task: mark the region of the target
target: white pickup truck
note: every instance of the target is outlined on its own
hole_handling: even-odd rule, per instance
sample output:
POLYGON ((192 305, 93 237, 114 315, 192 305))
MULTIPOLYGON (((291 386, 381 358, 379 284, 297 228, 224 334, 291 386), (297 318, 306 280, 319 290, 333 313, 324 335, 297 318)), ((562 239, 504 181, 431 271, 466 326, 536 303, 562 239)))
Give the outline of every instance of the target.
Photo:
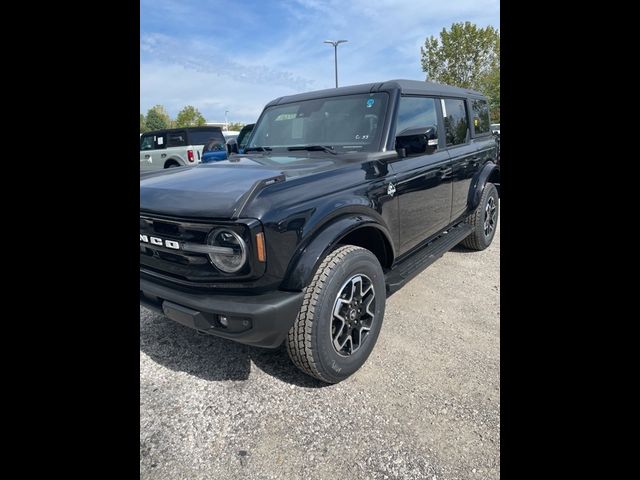
POLYGON ((194 166, 201 162, 203 146, 219 142, 225 146, 225 140, 220 127, 186 127, 153 131, 142 134, 140 138, 140 171, 161 169, 182 166, 194 166))

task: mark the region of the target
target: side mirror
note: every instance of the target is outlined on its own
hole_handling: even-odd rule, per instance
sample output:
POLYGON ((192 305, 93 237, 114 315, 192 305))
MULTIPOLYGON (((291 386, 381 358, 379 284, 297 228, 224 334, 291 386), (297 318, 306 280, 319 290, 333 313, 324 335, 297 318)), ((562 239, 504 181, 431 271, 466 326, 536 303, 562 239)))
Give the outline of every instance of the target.
POLYGON ((238 148, 237 141, 234 139, 232 139, 228 141, 226 145, 227 147, 228 154, 232 154, 233 153, 237 154, 238 152, 238 148))
POLYGON ((438 145, 437 134, 437 129, 434 125, 426 127, 408 128, 396 135, 396 149, 400 156, 404 156, 420 154, 431 154, 436 150, 438 145))

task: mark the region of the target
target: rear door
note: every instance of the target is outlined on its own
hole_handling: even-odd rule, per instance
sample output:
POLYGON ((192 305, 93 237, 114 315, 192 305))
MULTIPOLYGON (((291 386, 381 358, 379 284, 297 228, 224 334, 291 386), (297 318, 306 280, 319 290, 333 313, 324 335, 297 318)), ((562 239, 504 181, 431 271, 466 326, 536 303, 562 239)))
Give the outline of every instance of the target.
POLYGON ((446 146, 451 158, 453 189, 451 209, 451 221, 455 220, 465 212, 467 207, 467 200, 471 179, 479 164, 477 152, 477 146, 472 140, 466 99, 456 98, 442 98, 441 102, 446 146))
POLYGON ((411 155, 392 163, 391 167, 398 178, 395 186, 399 209, 400 241, 400 255, 406 252, 448 225, 450 221, 452 194, 452 185, 450 157, 444 146, 442 125, 439 100, 433 97, 419 96, 401 96, 396 123, 396 135, 409 128, 435 126, 438 133, 438 145, 428 153, 411 155))
POLYGON ((471 164, 467 175, 472 177, 482 168, 487 161, 492 161, 496 162, 497 150, 496 138, 493 133, 493 129, 490 123, 489 108, 488 101, 484 98, 468 99, 472 119, 471 126, 472 126, 473 142, 476 147, 478 164, 471 168, 471 164))
POLYGON ((165 157, 164 160, 172 159, 176 160, 180 164, 188 164, 187 153, 186 154, 187 146, 187 135, 186 130, 175 131, 167 132, 165 157))

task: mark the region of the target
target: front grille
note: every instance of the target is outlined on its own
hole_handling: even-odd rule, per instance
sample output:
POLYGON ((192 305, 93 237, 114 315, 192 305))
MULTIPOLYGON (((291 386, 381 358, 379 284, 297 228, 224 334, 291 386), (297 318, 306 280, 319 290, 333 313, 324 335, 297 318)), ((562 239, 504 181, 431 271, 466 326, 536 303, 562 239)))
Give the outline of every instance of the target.
MULTIPOLYGON (((170 249, 164 246, 154 245, 147 243, 140 243, 140 267, 142 272, 159 274, 164 278, 178 282, 184 282, 209 283, 231 278, 236 279, 250 273, 248 264, 238 273, 230 275, 220 271, 212 265, 207 254, 170 249)), ((140 234, 178 242, 206 245, 207 235, 220 223, 213 224, 184 221, 140 215, 140 234)), ((230 226, 245 239, 249 245, 249 234, 247 229, 237 225, 230 226)))

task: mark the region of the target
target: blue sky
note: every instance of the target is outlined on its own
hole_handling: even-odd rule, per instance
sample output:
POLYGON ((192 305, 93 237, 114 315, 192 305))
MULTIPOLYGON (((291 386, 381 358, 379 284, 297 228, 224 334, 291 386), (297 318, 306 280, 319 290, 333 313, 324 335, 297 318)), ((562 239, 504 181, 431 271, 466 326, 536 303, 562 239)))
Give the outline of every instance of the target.
POLYGON ((276 1, 244 0, 140 0, 140 112, 144 113, 155 104, 163 104, 173 118, 184 105, 193 105, 210 121, 224 121, 224 112, 228 109, 228 121, 248 123, 255 121, 267 102, 283 95, 335 87, 333 46, 322 43, 327 39, 346 39, 350 42, 338 46, 338 69, 340 86, 402 78, 420 80, 426 79, 420 64, 420 47, 428 36, 435 35, 455 22, 470 21, 481 27, 490 25, 499 29, 499 0, 288 0, 276 1))

